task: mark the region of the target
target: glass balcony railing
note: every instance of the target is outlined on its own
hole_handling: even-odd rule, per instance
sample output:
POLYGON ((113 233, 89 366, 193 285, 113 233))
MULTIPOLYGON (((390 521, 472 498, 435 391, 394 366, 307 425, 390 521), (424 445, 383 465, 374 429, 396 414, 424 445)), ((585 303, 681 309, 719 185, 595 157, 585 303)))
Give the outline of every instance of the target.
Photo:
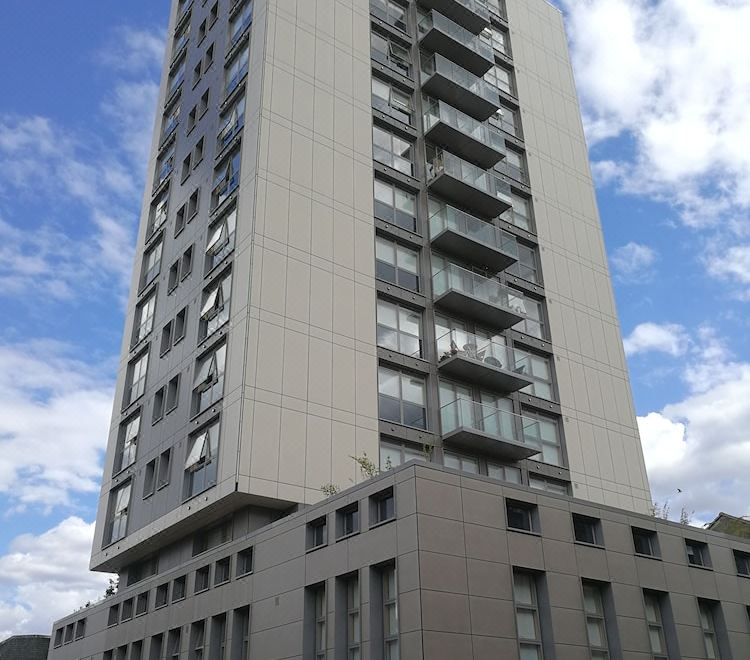
POLYGON ((460 314, 470 316, 487 324, 503 329, 514 325, 524 319, 526 315, 525 299, 519 292, 501 284, 495 278, 488 278, 452 263, 433 275, 432 281, 435 304, 460 314))
POLYGON ((423 121, 425 134, 435 133, 435 140, 462 156, 467 157, 489 168, 499 162, 505 152, 505 141, 501 132, 492 125, 478 121, 469 115, 443 101, 425 96, 423 102, 423 121))
POLYGON ((449 152, 441 149, 429 148, 427 153, 428 159, 427 166, 428 184, 430 189, 459 202, 463 205, 487 217, 496 217, 512 206, 512 202, 510 185, 492 173, 449 152), (483 195, 476 195, 478 191, 483 195))
POLYGON ((235 26, 231 37, 229 49, 231 50, 240 40, 248 28, 252 23, 253 20, 252 5, 248 13, 237 26, 235 26))
POLYGON ((421 53, 421 69, 424 76, 429 77, 437 74, 460 86, 465 90, 489 102, 499 105, 498 95, 496 89, 484 79, 473 74, 440 54, 433 54, 421 53))
POLYGON ((178 119, 175 117, 171 117, 163 129, 162 134, 160 140, 160 144, 165 143, 169 137, 173 134, 178 124, 178 119))
POLYGON ((235 114, 229 118, 221 128, 217 137, 218 151, 219 152, 230 143, 235 136, 241 131, 244 126, 244 114, 239 116, 235 114))
POLYGON ((419 37, 423 45, 429 50, 442 53, 451 59, 456 60, 478 75, 484 74, 492 65, 494 61, 494 56, 492 46, 481 38, 437 11, 431 11, 423 15, 418 22, 419 37))
POLYGON ((479 0, 421 0, 420 4, 427 8, 436 10, 467 28, 475 34, 477 34, 490 23, 490 14, 486 2, 479 0))
POLYGON ((438 366, 442 372, 466 382, 475 383, 486 389, 507 392, 520 390, 532 382, 528 375, 531 371, 531 356, 527 353, 507 346, 497 338, 491 339, 462 330, 454 329, 437 338, 438 366))
POLYGON ((232 93, 238 86, 248 72, 248 64, 246 61, 237 71, 237 72, 228 79, 225 86, 225 98, 229 97, 232 93))
POLYGON ((172 156, 162 163, 157 172, 156 179, 154 185, 154 189, 158 188, 169 176, 172 172, 174 167, 174 156, 172 156))
POLYGON ((239 172, 234 172, 227 178, 222 179, 215 187, 212 192, 212 202, 211 213, 215 210, 236 190, 239 185, 239 172))
POLYGON ((537 438, 539 422, 489 404, 484 404, 466 399, 458 399, 441 407, 440 411, 442 432, 444 440, 469 448, 485 450, 495 455, 514 460, 525 458, 539 453, 539 447, 526 442, 526 438, 537 438))
MULTIPOLYGON (((515 262, 518 258, 518 243, 516 238, 510 233, 465 212, 448 205, 443 205, 430 216, 430 235, 433 240, 445 232, 465 238, 511 256, 515 262)), ((452 241, 456 243, 455 238, 451 237, 452 241)))

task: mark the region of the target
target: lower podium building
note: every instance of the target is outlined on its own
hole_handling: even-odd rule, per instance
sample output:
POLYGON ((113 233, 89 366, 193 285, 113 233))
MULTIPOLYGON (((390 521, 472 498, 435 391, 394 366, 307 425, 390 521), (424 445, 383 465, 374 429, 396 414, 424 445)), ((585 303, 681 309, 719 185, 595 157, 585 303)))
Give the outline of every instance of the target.
POLYGON ((413 461, 248 534, 248 512, 237 511, 214 527, 162 553, 158 566, 142 565, 122 576, 118 594, 56 623, 49 657, 53 660, 234 660, 329 659, 447 660, 698 659, 745 660, 750 657, 750 545, 745 540, 520 486, 502 484, 484 477, 413 461))

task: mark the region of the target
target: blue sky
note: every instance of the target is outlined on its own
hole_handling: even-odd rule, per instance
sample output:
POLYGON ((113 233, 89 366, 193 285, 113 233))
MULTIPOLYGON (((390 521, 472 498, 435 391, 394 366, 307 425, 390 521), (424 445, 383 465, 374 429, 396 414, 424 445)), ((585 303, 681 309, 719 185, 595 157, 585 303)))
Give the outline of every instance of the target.
MULTIPOLYGON (((107 578, 86 572, 104 446, 122 332, 122 315, 129 279, 168 10, 168 0, 130 0, 125 3, 4 0, 0 45, 0 77, 5 91, 0 100, 0 393, 0 636, 15 631, 47 632, 50 621, 101 593, 107 578)), ((750 441, 742 434, 750 425, 750 355, 747 306, 750 301, 750 145, 750 48, 740 26, 750 24, 750 0, 727 4, 715 0, 675 1, 564 0, 574 61, 638 416, 656 501, 669 499, 675 514, 684 505, 700 522, 720 510, 749 514, 750 441)))

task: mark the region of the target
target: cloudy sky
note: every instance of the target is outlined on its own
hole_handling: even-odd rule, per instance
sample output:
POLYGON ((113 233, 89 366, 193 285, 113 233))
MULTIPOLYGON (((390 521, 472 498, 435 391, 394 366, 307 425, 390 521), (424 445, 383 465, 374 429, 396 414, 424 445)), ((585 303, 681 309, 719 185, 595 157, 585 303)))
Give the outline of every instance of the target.
MULTIPOLYGON (((129 279, 168 10, 168 0, 129 0, 125 3, 4 0, 0 45, 0 76, 4 90, 0 103, 0 501, 0 639, 13 632, 49 632, 51 621, 103 593, 108 577, 87 572, 101 465, 122 328, 122 312, 129 279)), ((710 520, 717 510, 750 514, 750 435, 750 314, 750 47, 743 26, 750 24, 750 0, 560 0, 567 14, 569 34, 639 419, 655 500, 695 512, 695 520, 710 520)))

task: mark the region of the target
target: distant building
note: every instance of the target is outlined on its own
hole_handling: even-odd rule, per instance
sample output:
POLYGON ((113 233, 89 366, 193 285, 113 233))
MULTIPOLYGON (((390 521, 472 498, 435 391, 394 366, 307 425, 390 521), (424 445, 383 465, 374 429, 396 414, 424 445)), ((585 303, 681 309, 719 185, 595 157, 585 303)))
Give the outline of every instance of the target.
POLYGON ((50 641, 50 637, 46 635, 17 635, 0 642, 0 660, 46 660, 50 641))
POLYGON ((707 525, 707 528, 714 531, 739 537, 750 539, 750 519, 747 517, 737 517, 721 512, 712 522, 707 525))

